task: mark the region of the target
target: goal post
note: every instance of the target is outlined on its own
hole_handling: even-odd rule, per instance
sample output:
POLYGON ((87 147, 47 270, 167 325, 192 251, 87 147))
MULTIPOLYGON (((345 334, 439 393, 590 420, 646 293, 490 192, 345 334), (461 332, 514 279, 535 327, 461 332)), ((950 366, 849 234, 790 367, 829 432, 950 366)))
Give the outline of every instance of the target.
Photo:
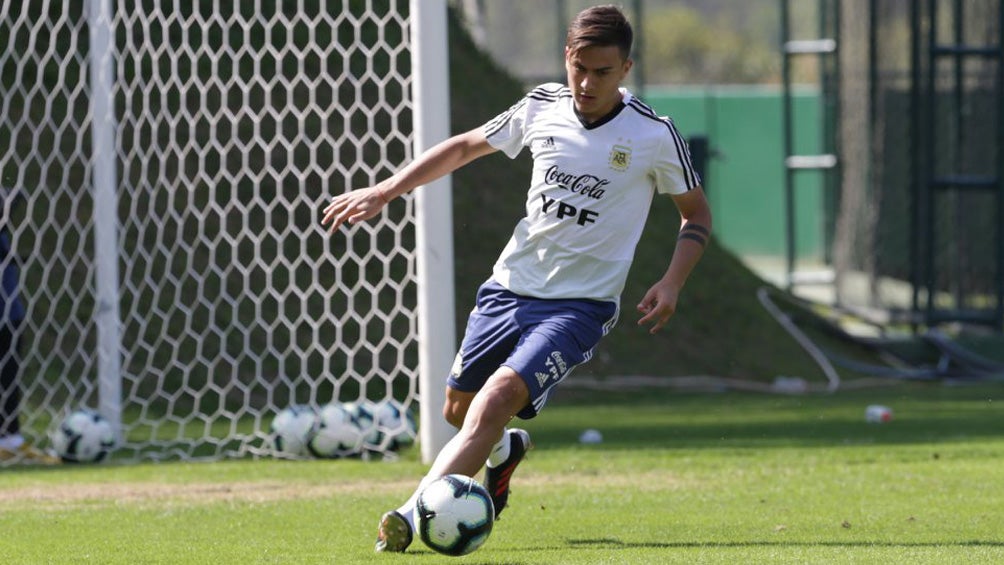
POLYGON ((116 0, 1 2, 0 32, 11 44, 0 56, 0 186, 23 195, 6 224, 21 270, 21 292, 28 314, 21 330, 21 429, 31 443, 46 448, 47 436, 63 415, 78 407, 97 408, 120 426, 119 461, 270 456, 267 430, 272 417, 288 405, 395 399, 419 414, 422 458, 428 462, 452 434, 439 412, 455 346, 450 180, 446 179, 393 202, 380 217, 330 236, 319 223, 321 206, 334 194, 376 183, 449 134, 445 0, 322 0, 191 3, 116 0))
MULTIPOLYGON (((438 410, 445 396, 445 378, 451 367, 455 351, 454 267, 451 181, 448 175, 416 192, 417 237, 416 242, 419 255, 417 263, 418 289, 419 334, 426 337, 420 345, 419 371, 421 400, 420 427, 423 462, 430 463, 450 438, 453 430, 438 410)), ((446 0, 411 0, 414 72, 413 91, 415 106, 415 155, 419 154, 447 138, 450 134, 449 79, 446 0)))
POLYGON ((87 0, 87 20, 89 40, 90 103, 92 147, 92 186, 95 213, 94 230, 94 243, 97 343, 98 410, 112 425, 116 438, 120 441, 122 416, 121 397, 122 385, 120 352, 122 343, 119 298, 117 191, 114 97, 115 62, 112 47, 112 17, 111 0, 87 0))

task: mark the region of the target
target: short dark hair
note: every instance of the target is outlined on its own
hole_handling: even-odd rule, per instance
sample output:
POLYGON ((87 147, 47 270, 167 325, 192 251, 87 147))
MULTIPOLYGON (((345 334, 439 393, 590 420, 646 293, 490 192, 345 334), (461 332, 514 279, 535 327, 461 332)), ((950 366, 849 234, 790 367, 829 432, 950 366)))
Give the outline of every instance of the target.
POLYGON ((572 55, 585 47, 598 46, 602 47, 615 46, 619 48, 623 59, 627 60, 630 56, 633 39, 632 27, 623 13, 616 5, 603 5, 585 9, 576 16, 569 26, 566 41, 566 47, 572 55))

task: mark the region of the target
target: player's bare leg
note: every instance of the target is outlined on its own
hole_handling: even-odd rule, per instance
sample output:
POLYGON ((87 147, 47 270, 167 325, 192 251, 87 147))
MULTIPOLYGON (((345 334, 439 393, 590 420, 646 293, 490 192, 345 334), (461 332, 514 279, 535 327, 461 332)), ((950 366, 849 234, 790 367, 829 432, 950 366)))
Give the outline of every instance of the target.
MULTIPOLYGON (((524 429, 503 429, 503 433, 492 447, 487 460, 485 475, 485 486, 489 490, 495 509, 496 519, 507 504, 510 490, 509 483, 511 476, 532 446, 529 435, 524 429)), ((475 394, 448 389, 447 400, 444 410, 444 416, 450 423, 459 428, 462 424, 475 394)), ((503 368, 502 370, 512 371, 511 369, 503 368)))
POLYGON ((455 473, 473 477, 480 471, 493 447, 502 436, 506 425, 529 401, 529 390, 519 375, 507 367, 502 367, 492 375, 482 389, 472 396, 464 395, 454 396, 455 404, 449 396, 443 413, 451 423, 462 411, 463 421, 459 431, 440 452, 426 476, 410 499, 398 510, 386 513, 381 519, 378 531, 377 551, 403 552, 412 540, 413 521, 412 513, 418 494, 425 485, 439 477, 455 473), (408 525, 407 529, 402 528, 404 523, 408 525))
POLYGON ((442 476, 453 472, 473 477, 480 471, 493 447, 501 438, 506 426, 516 413, 525 407, 529 401, 529 391, 525 382, 516 372, 507 367, 502 367, 492 375, 481 390, 471 400, 459 432, 438 455, 430 471, 430 475, 442 476))

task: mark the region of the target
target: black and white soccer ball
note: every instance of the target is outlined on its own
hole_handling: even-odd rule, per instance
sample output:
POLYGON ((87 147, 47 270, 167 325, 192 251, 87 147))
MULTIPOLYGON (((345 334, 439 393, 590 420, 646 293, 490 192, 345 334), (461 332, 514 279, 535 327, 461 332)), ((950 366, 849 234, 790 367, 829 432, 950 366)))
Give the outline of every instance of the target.
POLYGON ((115 432, 109 420, 96 411, 90 409, 82 408, 70 412, 53 432, 50 438, 55 451, 62 461, 69 463, 94 463, 103 460, 115 446, 116 442, 115 432))
POLYGON ((307 445, 314 435, 317 427, 317 412, 309 406, 303 405, 292 405, 279 411, 272 420, 269 429, 269 438, 273 454, 277 457, 292 458, 302 457, 308 454, 307 445))
POLYGON ((307 442, 307 450, 314 456, 324 458, 336 458, 353 456, 359 454, 362 450, 364 439, 364 433, 359 424, 355 413, 346 408, 346 406, 338 402, 332 402, 322 407, 317 414, 317 423, 313 434, 307 442))
POLYGON ((471 477, 457 474, 450 474, 435 480, 422 490, 416 503, 417 528, 422 541, 430 548, 440 553, 453 556, 466 555, 480 548, 487 540, 492 530, 495 516, 494 507, 487 489, 471 477))
POLYGON ((374 450, 379 448, 380 439, 381 439, 376 420, 376 415, 377 405, 370 401, 365 400, 358 402, 347 402, 342 405, 344 409, 348 414, 361 433, 362 441, 362 446, 364 450, 374 450))
POLYGON ((376 443, 389 450, 396 451, 414 444, 417 433, 417 425, 412 411, 401 402, 391 398, 376 402, 373 410, 378 434, 376 443))

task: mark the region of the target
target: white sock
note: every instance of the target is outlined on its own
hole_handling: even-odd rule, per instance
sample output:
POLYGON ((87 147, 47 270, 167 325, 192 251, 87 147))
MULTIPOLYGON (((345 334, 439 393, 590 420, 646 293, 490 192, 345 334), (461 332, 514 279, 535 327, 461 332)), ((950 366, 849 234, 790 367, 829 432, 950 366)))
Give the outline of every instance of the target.
POLYGON ((416 529, 415 524, 416 523, 415 512, 418 496, 427 485, 439 477, 427 475, 422 480, 410 498, 401 506, 396 511, 402 515, 409 524, 413 533, 416 529))
POLYGON ((508 432, 508 427, 503 432, 501 439, 492 447, 486 464, 489 468, 493 468, 505 462, 508 458, 510 454, 510 440, 508 432))

